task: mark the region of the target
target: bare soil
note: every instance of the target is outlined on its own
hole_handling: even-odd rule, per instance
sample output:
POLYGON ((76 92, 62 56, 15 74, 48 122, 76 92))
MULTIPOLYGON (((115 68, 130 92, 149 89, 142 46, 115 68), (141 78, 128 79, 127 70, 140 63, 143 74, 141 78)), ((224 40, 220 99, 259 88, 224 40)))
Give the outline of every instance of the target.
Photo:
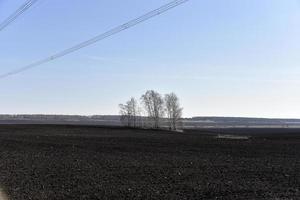
POLYGON ((231 199, 300 199, 300 129, 258 129, 208 130, 191 130, 179 133, 165 131, 143 130, 89 126, 39 125, 0 125, 0 191, 11 200, 21 200, 32 199, 36 200, 91 199, 231 199), (215 137, 222 132, 229 134, 238 134, 251 136, 246 140, 219 138, 215 137))

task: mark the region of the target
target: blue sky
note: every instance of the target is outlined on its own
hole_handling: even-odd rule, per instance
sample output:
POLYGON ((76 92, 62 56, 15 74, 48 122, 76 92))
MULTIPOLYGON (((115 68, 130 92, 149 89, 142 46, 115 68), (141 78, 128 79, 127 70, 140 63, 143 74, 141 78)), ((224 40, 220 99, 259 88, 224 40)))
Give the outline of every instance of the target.
MULTIPOLYGON (((67 114, 118 114, 118 104, 125 101, 131 96, 138 97, 148 89, 153 89, 162 93, 173 92, 177 93, 184 108, 184 116, 232 116, 300 118, 300 0, 208 0, 190 0, 189 2, 149 21, 67 56, 23 73, 0 80, 0 112, 9 114, 22 113, 67 114)), ((85 0, 40 0, 32 8, 0 33, 0 74, 35 61, 97 35, 113 27, 169 2, 168 0, 153 0, 149 1, 133 0, 85 0)), ((0 1, 0 22, 21 5, 26 0, 0 1)))

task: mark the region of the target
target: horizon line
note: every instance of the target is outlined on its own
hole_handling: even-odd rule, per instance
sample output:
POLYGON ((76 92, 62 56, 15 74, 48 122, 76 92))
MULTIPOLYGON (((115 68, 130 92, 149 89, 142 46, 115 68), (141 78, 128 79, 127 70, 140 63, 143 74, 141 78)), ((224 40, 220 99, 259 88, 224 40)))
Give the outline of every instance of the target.
MULTIPOLYGON (((287 119, 296 120, 300 120, 300 116, 299 118, 295 117, 258 117, 240 116, 228 116, 206 115, 194 115, 196 116, 182 117, 182 119, 191 118, 198 118, 196 117, 205 118, 240 118, 259 119, 280 119, 289 120, 287 119)), ((19 114, 0 114, 0 116, 11 116, 16 115, 14 116, 30 115, 35 116, 33 115, 50 116, 80 116, 84 117, 101 116, 120 116, 120 114, 59 114, 51 113, 53 114, 46 113, 42 114, 40 113, 36 113, 24 114, 17 113, 19 114)), ((144 116, 142 117, 146 117, 148 116, 144 116)))

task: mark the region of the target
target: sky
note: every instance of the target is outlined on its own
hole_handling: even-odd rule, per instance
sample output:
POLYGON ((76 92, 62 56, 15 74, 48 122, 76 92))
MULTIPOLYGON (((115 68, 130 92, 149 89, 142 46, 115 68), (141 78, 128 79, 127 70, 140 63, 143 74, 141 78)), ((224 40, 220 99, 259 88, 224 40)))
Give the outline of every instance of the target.
MULTIPOLYGON (((132 96, 138 99, 146 90, 153 89, 163 94, 173 92, 179 96, 185 117, 198 116, 224 116, 286 118, 300 118, 300 0, 295 0, 191 0, 186 3, 146 22, 64 57, 11 77, 0 79, 0 114, 75 114, 82 115, 105 114, 118 114, 118 104, 125 102, 132 96)), ((165 0, 123 0, 39 0, 36 4, 0 33, 0 74, 23 66, 84 41, 171 1, 165 0)), ((0 0, 0 23, 26 1, 24 0, 0 0)))

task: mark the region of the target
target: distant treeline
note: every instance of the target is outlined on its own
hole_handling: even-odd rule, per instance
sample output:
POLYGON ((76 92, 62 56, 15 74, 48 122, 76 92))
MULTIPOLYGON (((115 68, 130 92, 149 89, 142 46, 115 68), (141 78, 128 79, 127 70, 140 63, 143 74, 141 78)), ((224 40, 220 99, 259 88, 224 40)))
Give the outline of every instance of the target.
MULTIPOLYGON (((253 127, 264 128, 300 128, 300 119, 284 119, 252 118, 226 117, 193 117, 191 118, 181 118, 178 124, 180 128, 182 127, 186 129, 211 128, 242 127, 249 128, 253 127)), ((91 125, 118 126, 128 126, 126 119, 126 117, 124 122, 124 116, 118 115, 94 115, 90 116, 70 115, 29 115, 0 115, 0 124, 68 124, 91 125)), ((153 123, 151 119, 147 117, 147 112, 142 116, 138 116, 136 119, 136 126, 145 127, 152 127, 153 123)), ((165 128, 170 127, 169 120, 166 116, 164 118, 160 118, 159 126, 165 128)))
POLYGON ((117 115, 94 115, 90 116, 78 115, 56 115, 30 114, 26 114, 22 115, 18 114, 16 115, 0 115, 0 120, 63 120, 67 121, 69 120, 74 121, 79 120, 77 121, 84 120, 88 120, 86 121, 93 120, 119 120, 121 116, 117 115))

